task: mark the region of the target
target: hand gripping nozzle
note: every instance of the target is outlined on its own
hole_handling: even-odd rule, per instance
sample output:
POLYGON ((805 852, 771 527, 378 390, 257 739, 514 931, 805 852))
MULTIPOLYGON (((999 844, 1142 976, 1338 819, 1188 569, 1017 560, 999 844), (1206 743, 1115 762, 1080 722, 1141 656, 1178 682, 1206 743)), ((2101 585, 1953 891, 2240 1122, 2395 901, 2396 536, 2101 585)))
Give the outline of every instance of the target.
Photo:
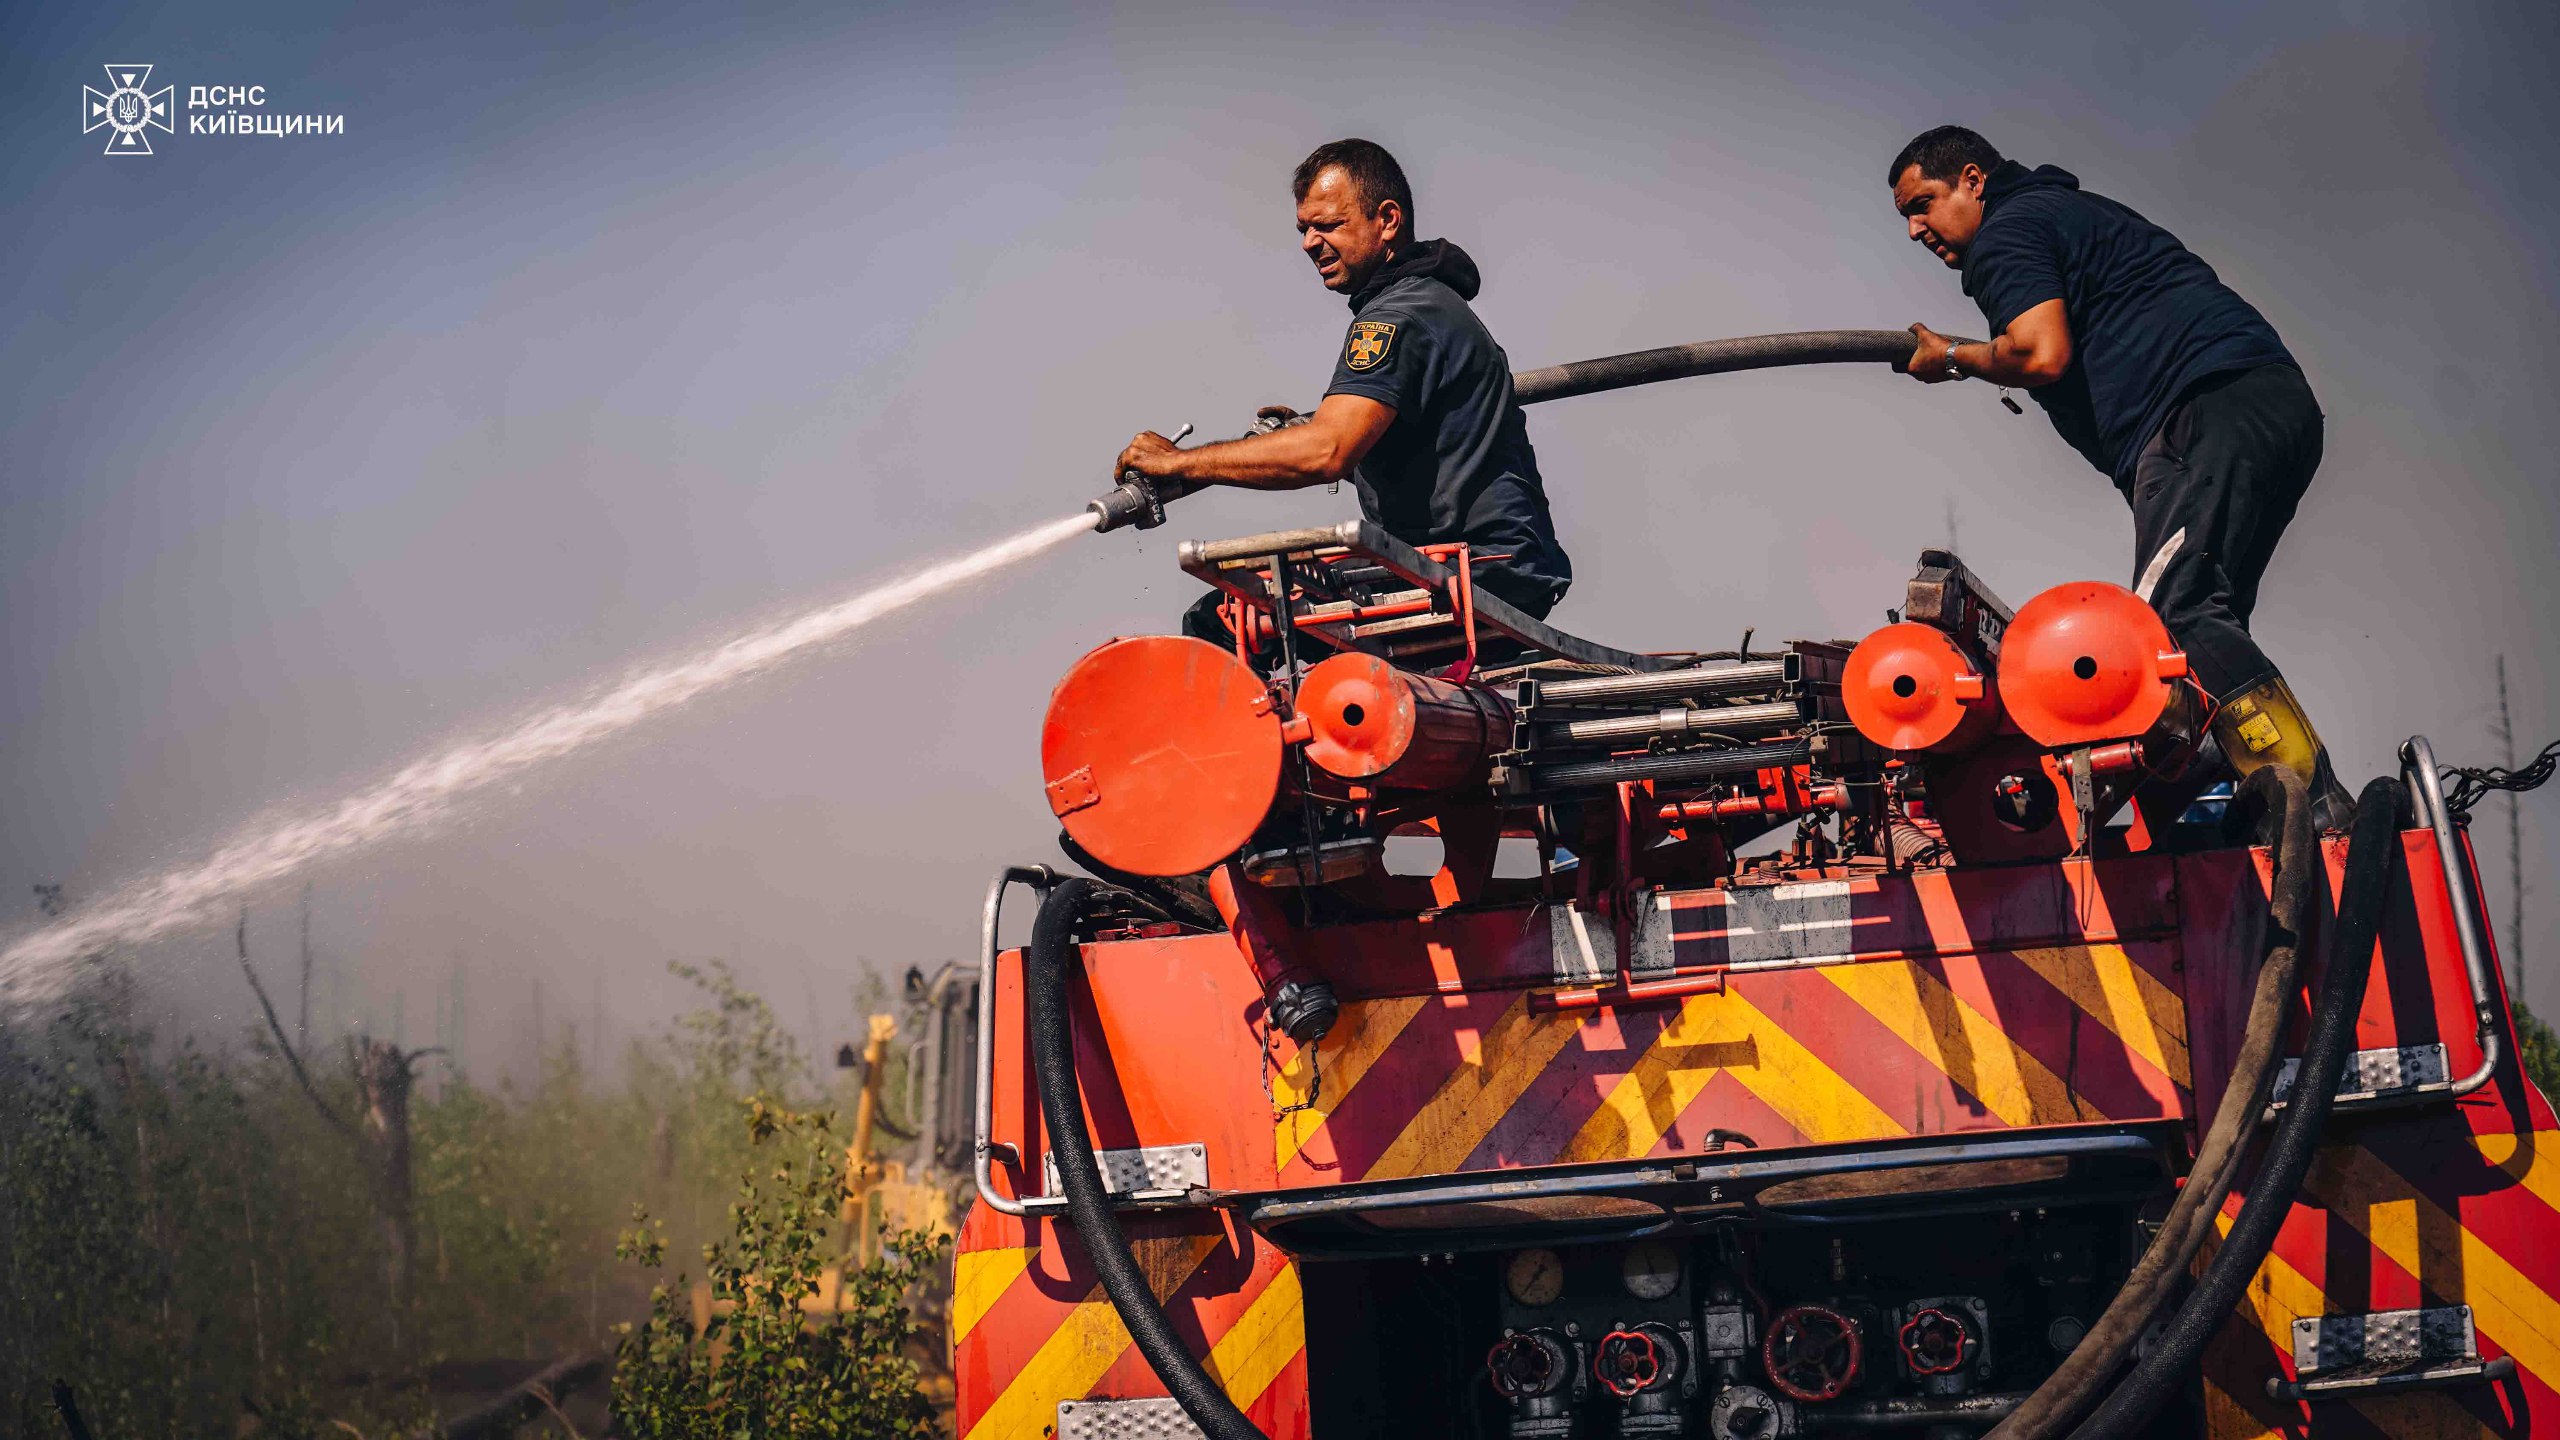
MULTIPOLYGON (((1095 533, 1106 533, 1132 525, 1140 529, 1158 528, 1165 523, 1165 505, 1199 488, 1182 481, 1147 477, 1132 469, 1122 472, 1118 486, 1089 503, 1088 510, 1097 517, 1095 533)), ((1171 438, 1176 445, 1193 430, 1193 426, 1186 422, 1171 438)))

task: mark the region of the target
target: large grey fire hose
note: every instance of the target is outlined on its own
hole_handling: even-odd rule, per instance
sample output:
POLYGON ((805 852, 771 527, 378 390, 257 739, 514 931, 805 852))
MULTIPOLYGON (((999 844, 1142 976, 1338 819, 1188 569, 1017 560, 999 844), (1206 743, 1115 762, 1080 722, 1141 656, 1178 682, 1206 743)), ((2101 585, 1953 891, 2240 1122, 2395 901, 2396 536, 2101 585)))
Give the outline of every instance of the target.
MULTIPOLYGON (((1587 360, 1518 373, 1513 377, 1515 401, 1523 405, 1700 375, 1823 363, 1883 363, 1902 370, 1917 342, 1909 330, 1841 330, 1786 333, 1721 339, 1587 360)), ((1185 482, 1152 480, 1132 474, 1088 507, 1096 516, 1098 533, 1130 526, 1146 530, 1164 523, 1164 505, 1195 490, 1185 482)))
POLYGON ((1915 351, 1916 337, 1909 330, 1847 330, 1800 332, 1729 338, 1617 355, 1522 372, 1514 375, 1514 400, 1523 405, 1693 376, 1818 363, 1886 363, 1899 370, 1915 351))
POLYGON ((2072 1440, 2114 1440, 2140 1430, 2168 1396, 2189 1383, 2204 1347, 2231 1312, 2270 1249, 2315 1156, 2347 1061, 2354 1050, 2356 1022, 2365 994, 2384 905, 2405 858, 2397 837, 2396 782, 2378 777, 2362 790, 2351 834, 2328 963, 2295 1084, 2243 1206, 2195 1289, 2127 1380, 2114 1390, 2091 1418, 2072 1433, 2072 1440))
POLYGON ((2243 1038, 2217 1112, 2203 1137, 2189 1175, 2155 1237, 2098 1320, 2052 1374, 1990 1433, 1988 1440, 2046 1440, 2082 1413, 2120 1368, 2140 1337, 2179 1289, 2230 1189, 2271 1089, 2287 1006, 2297 987, 2300 945, 2325 869, 2304 781, 2287 766, 2264 766, 2242 782, 2233 804, 2263 804, 2275 840, 2268 943, 2257 973, 2243 1038))
POLYGON ((1264 1440, 1262 1433, 1233 1403, 1179 1339, 1139 1264, 1105 1192, 1078 1090, 1068 992, 1068 969, 1078 954, 1073 931, 1088 901, 1101 891, 1094 881, 1071 877, 1050 889, 1038 912, 1025 956, 1029 1033, 1044 1122, 1070 1218, 1112 1304, 1138 1348, 1167 1390, 1210 1440, 1264 1440))

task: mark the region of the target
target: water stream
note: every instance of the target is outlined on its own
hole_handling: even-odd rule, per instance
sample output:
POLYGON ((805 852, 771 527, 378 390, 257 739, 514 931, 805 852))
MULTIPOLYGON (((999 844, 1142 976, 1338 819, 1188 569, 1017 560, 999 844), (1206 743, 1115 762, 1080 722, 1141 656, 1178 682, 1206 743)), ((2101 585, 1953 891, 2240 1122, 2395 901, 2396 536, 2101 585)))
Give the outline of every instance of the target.
POLYGON ((448 817, 457 803, 493 784, 562 758, 852 634, 877 619, 962 587, 1090 531, 1096 517, 1080 511, 796 615, 746 631, 704 650, 651 666, 581 699, 549 707, 502 731, 435 751, 332 806, 255 820, 199 861, 134 881, 44 927, 13 939, 0 954, 0 999, 21 1005, 57 998, 74 984, 81 958, 113 946, 147 942, 203 922, 225 903, 314 865, 418 830, 448 817))

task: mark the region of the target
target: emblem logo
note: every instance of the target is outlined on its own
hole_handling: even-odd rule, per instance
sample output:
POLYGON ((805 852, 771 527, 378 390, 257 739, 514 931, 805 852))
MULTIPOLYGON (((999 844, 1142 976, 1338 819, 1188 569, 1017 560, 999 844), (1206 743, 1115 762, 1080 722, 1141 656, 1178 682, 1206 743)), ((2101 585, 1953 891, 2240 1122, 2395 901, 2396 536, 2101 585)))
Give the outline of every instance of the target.
POLYGON ((148 64, 110 64, 103 67, 112 85, 106 92, 84 85, 84 134, 108 127, 112 133, 103 153, 108 155, 153 153, 146 132, 155 126, 165 133, 172 133, 172 86, 148 93, 144 88, 154 67, 148 64))
POLYGON ((1391 323, 1358 320, 1351 328, 1346 354, 1346 367, 1355 372, 1369 371, 1381 364, 1388 355, 1397 327, 1391 323))

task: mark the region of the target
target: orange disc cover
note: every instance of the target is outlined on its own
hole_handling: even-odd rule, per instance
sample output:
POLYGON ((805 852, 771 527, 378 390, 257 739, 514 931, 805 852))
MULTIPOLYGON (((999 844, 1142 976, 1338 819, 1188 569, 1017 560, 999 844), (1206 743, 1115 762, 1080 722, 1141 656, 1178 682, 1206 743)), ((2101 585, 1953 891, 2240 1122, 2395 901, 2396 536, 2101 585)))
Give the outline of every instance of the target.
POLYGON ((2020 607, 2005 633, 2000 666, 2004 701, 2017 726, 2041 747, 2062 748, 2139 737, 2158 723, 2174 696, 2174 681, 2186 673, 2187 664, 2155 610, 2130 590, 2107 582, 2083 581, 2054 586, 2020 607))
POLYGON ((1384 660, 1366 653, 1343 652, 1310 668, 1298 690, 1296 709, 1312 723, 1307 757, 1325 772, 1351 780, 1377 776, 1403 758, 1413 742, 1416 724, 1415 703, 1401 676, 1384 660))
POLYGON ((1961 748, 1987 734, 1999 716, 1999 694, 1946 633, 1925 624, 1906 620, 1874 631, 1853 650, 1842 672, 1842 696, 1853 723, 1868 740, 1898 752, 1961 748))
POLYGON ((1271 694, 1265 682, 1231 652, 1187 636, 1147 636, 1114 640, 1081 658, 1054 689, 1041 736, 1043 773, 1050 806, 1074 840, 1103 864, 1147 877, 1185 875, 1213 866, 1243 846, 1267 814, 1278 793, 1283 741, 1271 694))

